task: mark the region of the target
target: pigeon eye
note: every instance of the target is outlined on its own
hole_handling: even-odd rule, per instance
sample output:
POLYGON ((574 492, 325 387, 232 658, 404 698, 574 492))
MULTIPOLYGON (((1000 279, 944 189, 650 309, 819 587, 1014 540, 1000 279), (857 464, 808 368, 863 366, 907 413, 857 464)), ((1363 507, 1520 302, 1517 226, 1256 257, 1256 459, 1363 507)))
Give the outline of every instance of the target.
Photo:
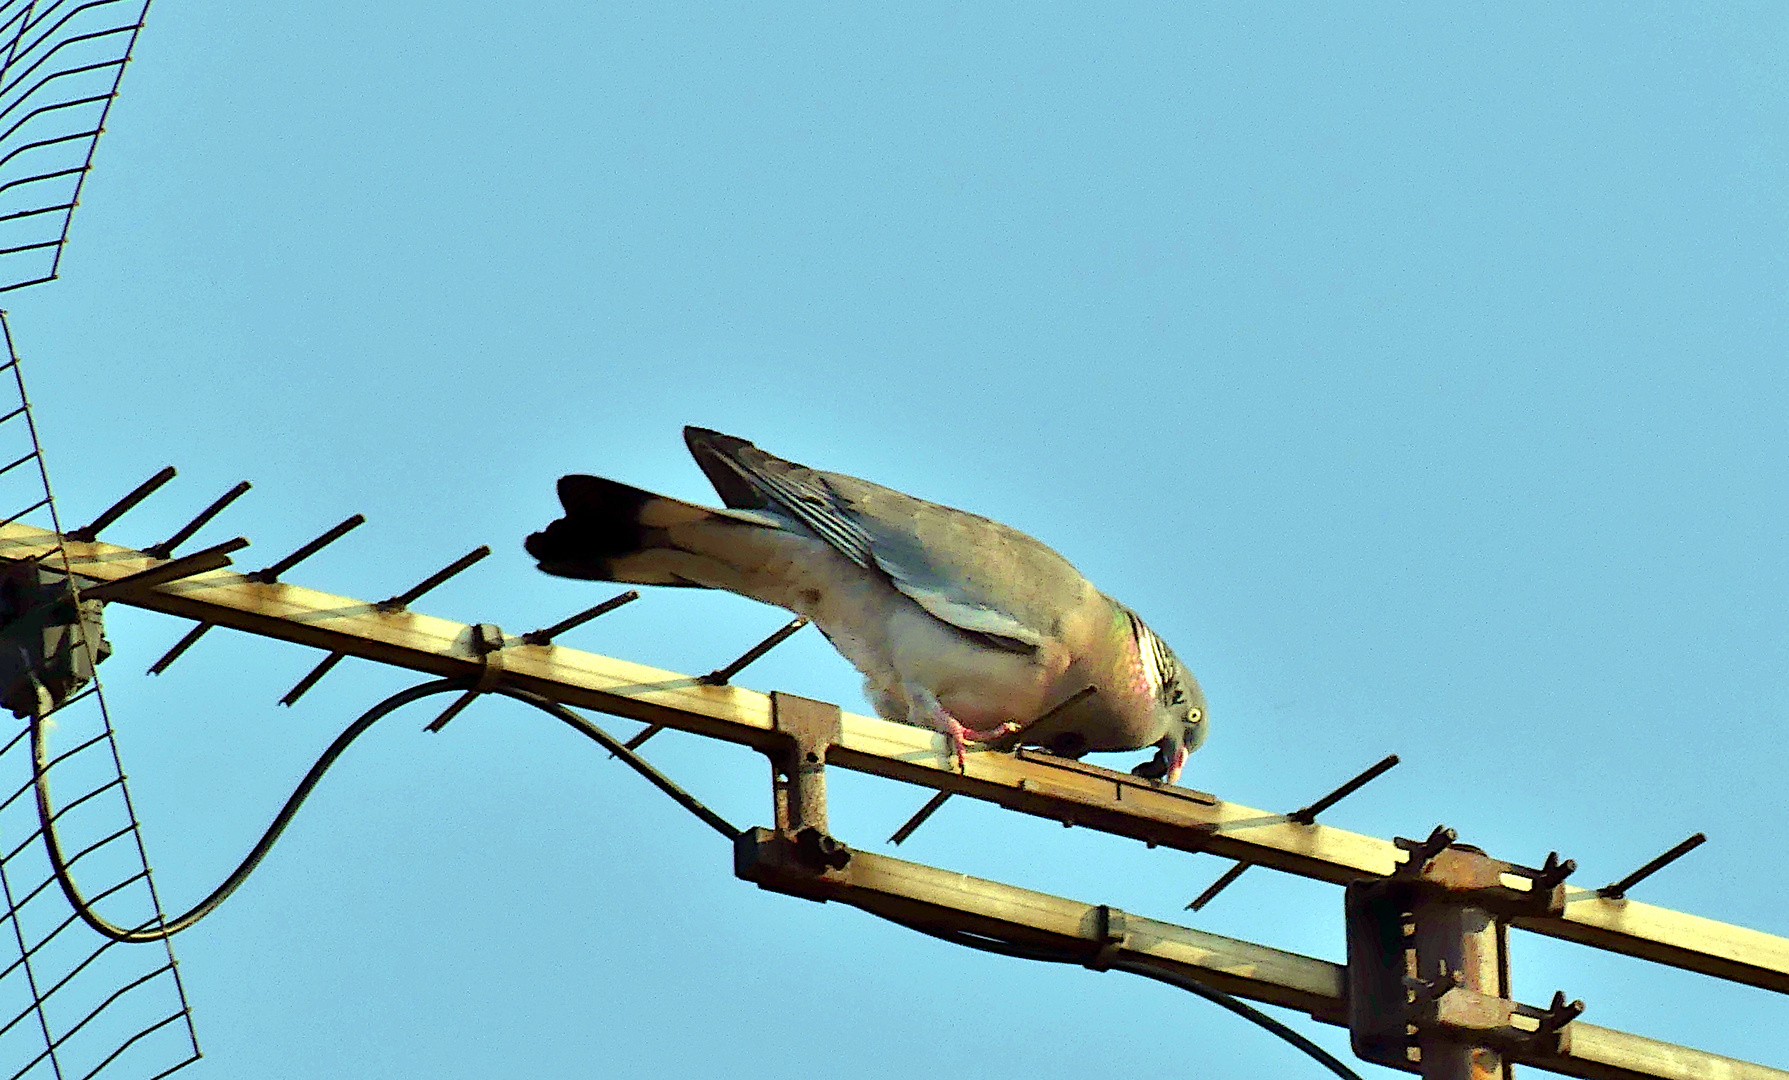
POLYGON ((1189 710, 1187 719, 1189 723, 1199 723, 1202 719, 1202 710, 1195 708, 1189 710))

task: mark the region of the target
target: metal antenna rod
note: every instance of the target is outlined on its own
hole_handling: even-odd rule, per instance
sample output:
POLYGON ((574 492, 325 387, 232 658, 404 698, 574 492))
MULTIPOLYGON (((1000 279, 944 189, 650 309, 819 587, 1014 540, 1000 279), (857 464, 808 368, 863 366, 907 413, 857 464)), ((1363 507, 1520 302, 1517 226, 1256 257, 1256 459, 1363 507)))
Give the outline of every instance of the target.
MULTIPOLYGON (((724 686, 736 675, 808 624, 810 620, 805 616, 798 616, 754 646, 732 662, 696 679, 699 685, 724 686)), ((624 744, 626 749, 635 750, 664 729, 664 724, 649 724, 624 744)))
POLYGON ((431 733, 437 733, 441 730, 453 719, 484 692, 474 688, 465 691, 437 717, 424 727, 424 731, 431 733))
POLYGON ((1289 820, 1309 826, 1314 823, 1315 817, 1400 763, 1400 759, 1396 753, 1389 755, 1313 803, 1288 815, 1289 820))
MULTIPOLYGON (((378 611, 389 614, 403 611, 412 602, 491 554, 491 548, 482 545, 409 589, 375 605, 378 611)), ((344 658, 345 653, 333 652, 321 661, 281 698, 279 704, 289 707, 293 705, 344 658)), ((331 532, 345 532, 350 526, 345 522, 331 532)), ((309 547, 322 547, 321 543, 313 542, 309 547)))
POLYGON ((172 466, 167 466, 99 515, 89 524, 66 533, 67 539, 79 542, 92 542, 102 530, 114 522, 176 476, 176 469, 172 466))
POLYGON ((303 677, 280 700, 278 704, 289 707, 294 704, 345 657, 344 653, 332 652, 303 677))
POLYGON ((0 525, 6 525, 18 520, 33 512, 50 504, 50 499, 46 497, 17 512, 0 522, 0 525))
MULTIPOLYGON (((1088 685, 1056 704, 1039 716, 996 742, 1016 743, 1029 730, 1095 694, 1098 690, 1094 685, 1088 685)), ((889 843, 898 846, 907 839, 939 809, 945 804, 953 792, 942 790, 936 794, 890 836, 889 843)))
POLYGON ((522 636, 523 643, 533 645, 549 645, 553 639, 561 634, 640 598, 638 590, 629 590, 548 627, 528 632, 522 636))
POLYGON ((808 624, 810 620, 805 616, 799 616, 770 635, 729 664, 698 678, 699 683, 710 686, 727 685, 731 679, 752 663, 759 659, 808 624))
POLYGON ((247 546, 249 542, 246 538, 238 537, 199 552, 155 566, 135 574, 82 590, 82 596, 87 599, 111 600, 126 594, 224 567, 232 563, 229 554, 247 546))
POLYGON ((898 847, 948 800, 952 793, 942 790, 937 792, 909 819, 890 836, 888 842, 898 847))
POLYGON ((1650 861, 1625 877, 1597 890, 1597 895, 1606 899, 1623 899, 1627 890, 1705 842, 1707 838, 1703 833, 1697 832, 1671 849, 1650 861))
POLYGON ((196 625, 159 659, 146 670, 148 674, 159 675, 210 630, 214 624, 201 622, 196 625))
POLYGON ((1246 861, 1237 861, 1221 875, 1197 897, 1185 906, 1185 910, 1198 911, 1211 902, 1215 897, 1232 884, 1253 864, 1246 861))
POLYGON ((264 569, 250 573, 247 577, 262 584, 273 584, 287 571, 312 556, 365 522, 365 516, 356 513, 284 558, 264 569))
POLYGON ((479 679, 435 719, 424 727, 424 732, 437 733, 478 697, 489 692, 499 684, 489 660, 492 655, 502 651, 506 646, 506 639, 496 624, 478 623, 472 627, 471 643, 473 651, 485 661, 485 670, 479 679))
MULTIPOLYGON (((1318 800, 1287 815, 1287 820, 1306 826, 1313 825, 1316 816, 1400 763, 1398 755, 1390 754, 1318 800)), ((1186 910, 1199 911, 1238 879, 1253 863, 1240 859, 1186 906, 1186 910)))
POLYGON ((410 589, 375 605, 380 611, 388 613, 404 610, 409 604, 491 554, 491 549, 485 545, 480 546, 410 589))
POLYGON ((665 725, 656 723, 650 723, 625 742, 624 747, 629 750, 636 750, 647 741, 665 729, 665 725))
MULTIPOLYGON (((248 579, 264 584, 273 584, 283 572, 319 551, 365 521, 364 515, 355 514, 270 567, 245 575, 248 579)), ((167 669, 212 628, 214 624, 201 621, 196 625, 148 669, 148 674, 159 675, 167 669)), ((245 482, 241 486, 246 490, 245 482)))
POLYGON ((1097 693, 1097 687, 1090 683, 1048 709, 1037 717, 1000 739, 994 740, 995 744, 1003 746, 1016 746, 1023 738, 1024 734, 1044 722, 1053 718, 1097 693))
POLYGON ((0 468, 0 476, 21 465, 37 457, 37 453, 35 450, 24 455, 0 468))
POLYGON ((160 543, 143 550, 157 559, 167 559, 178 546, 193 536, 197 531, 214 518, 233 502, 251 489, 251 483, 243 480, 229 490, 173 535, 160 543))

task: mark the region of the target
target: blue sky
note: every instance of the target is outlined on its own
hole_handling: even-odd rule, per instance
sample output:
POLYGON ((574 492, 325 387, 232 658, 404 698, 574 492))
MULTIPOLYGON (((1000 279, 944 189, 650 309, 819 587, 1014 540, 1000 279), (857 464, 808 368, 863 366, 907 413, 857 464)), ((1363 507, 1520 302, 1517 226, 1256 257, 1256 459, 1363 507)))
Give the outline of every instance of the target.
MULTIPOLYGON (((1636 892, 1643 900, 1786 935, 1782 707, 1788 688, 1789 20, 1778 5, 1502 5, 1493 10, 881 5, 873 12, 745 5, 235 5, 167 0, 153 8, 75 221, 61 280, 8 299, 65 516, 82 519, 167 462, 182 476, 110 535, 148 544, 243 477, 257 487, 206 536, 250 535, 264 564, 356 510, 370 524, 291 577, 360 598, 386 597, 482 542, 497 554, 418 605, 430 613, 528 630, 609 594, 534 572, 519 540, 556 514, 552 480, 574 470, 709 499, 677 431, 693 422, 1013 524, 1051 543, 1168 638, 1207 688, 1214 730, 1183 781, 1257 807, 1292 809, 1392 750, 1406 763, 1327 818, 1364 833, 1419 836, 1441 821, 1498 856, 1534 863, 1556 848, 1599 885, 1699 829, 1710 843, 1636 892)), ((207 1057, 192 1076, 1089 1076, 1123 1069, 1242 1078, 1316 1074, 1296 1053, 1193 998, 1152 984, 956 951, 848 910, 761 893, 732 879, 726 846, 600 753, 519 706, 485 702, 432 738, 426 709, 388 721, 342 762, 248 886, 176 945, 207 1057)), ((185 626, 115 608, 105 677, 164 901, 182 909, 228 871, 335 731, 406 676, 350 662, 288 712, 273 703, 317 658, 300 648, 216 633, 158 680, 141 674, 185 626)), ((1179 910, 1223 865, 955 801, 901 855, 1340 961, 1341 891, 1258 871, 1196 917, 1179 910)), ((1789 1068, 1785 1000, 1518 933, 1513 956, 1519 997, 1583 997, 1588 1021, 1789 1068)), ((663 593, 587 627, 565 643, 680 671, 708 671, 781 623, 782 614, 734 597, 663 593)), ((649 744, 653 759, 739 824, 769 817, 763 760, 675 733, 649 744)), ((808 630, 741 679, 865 709, 851 670, 808 630)), ((874 851, 926 792, 844 775, 834 781, 837 832, 874 851)), ((1338 1052, 1346 1033, 1302 1022, 1338 1052)))

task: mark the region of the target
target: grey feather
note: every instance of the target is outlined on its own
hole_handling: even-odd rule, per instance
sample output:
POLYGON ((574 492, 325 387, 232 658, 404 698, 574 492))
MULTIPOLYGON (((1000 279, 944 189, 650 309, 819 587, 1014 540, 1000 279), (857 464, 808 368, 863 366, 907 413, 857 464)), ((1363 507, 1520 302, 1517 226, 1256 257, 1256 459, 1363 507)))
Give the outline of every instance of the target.
MULTIPOLYGON (((1036 648, 1047 636, 1059 632, 1059 615, 1092 588, 1066 559, 1030 536, 979 515, 938 505, 850 476, 824 472, 774 457, 739 439, 691 427, 685 433, 694 455, 713 478, 712 461, 744 480, 765 504, 799 521, 866 570, 872 564, 887 574, 894 586, 939 619, 968 631, 1001 637, 1025 648, 1036 648)), ((716 486, 732 507, 728 487, 716 486)))

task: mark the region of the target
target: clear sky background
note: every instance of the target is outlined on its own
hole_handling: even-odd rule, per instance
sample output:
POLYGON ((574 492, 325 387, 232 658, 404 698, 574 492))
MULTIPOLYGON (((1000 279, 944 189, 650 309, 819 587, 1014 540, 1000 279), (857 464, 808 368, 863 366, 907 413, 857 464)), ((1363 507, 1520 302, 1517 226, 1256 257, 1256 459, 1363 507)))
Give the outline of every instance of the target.
MULTIPOLYGON (((84 519, 167 462, 182 476, 109 535, 146 545, 243 477, 257 487, 201 539, 248 534, 259 567, 356 510, 370 522, 291 579, 367 600, 392 594, 482 542, 497 554, 418 605, 432 614, 529 630, 614 591, 538 575, 519 541, 557 514, 553 479, 586 470, 689 498, 713 498, 678 437, 687 422, 1003 520, 1051 543, 1168 638, 1206 686, 1214 728, 1183 782, 1259 808, 1296 808, 1391 750, 1406 763, 1328 815, 1332 825, 1416 837, 1443 821, 1500 857, 1536 863, 1555 848, 1601 885, 1699 829, 1710 843, 1636 891, 1642 900, 1787 935, 1783 702, 1788 693, 1789 20, 1780 4, 1318 8, 935 6, 234 4, 164 0, 151 10, 55 283, 7 298, 66 519, 84 519)), ((1126 976, 1044 967, 953 949, 845 908, 766 894, 733 879, 727 845, 593 747, 531 709, 487 701, 432 737, 425 705, 385 722, 337 766, 255 878, 176 945, 206 1056, 190 1076, 1279 1077, 1318 1074, 1297 1052, 1188 995, 1126 976)), ((290 711, 273 704, 318 655, 219 631, 159 679, 142 674, 186 625, 114 608, 105 677, 164 902, 182 910, 231 869, 303 770, 351 716, 412 678, 349 661, 290 711)), ((1196 917, 1180 908, 1225 865, 953 800, 900 855, 1340 961, 1341 890, 1258 870, 1196 917)), ((1513 965, 1521 998, 1583 997, 1588 1021, 1789 1068, 1789 1000, 1517 933, 1513 965)), ((569 636, 564 643, 684 672, 708 671, 784 621, 738 597, 663 591, 569 636)), ((751 753, 673 733, 649 743, 650 757, 740 825, 768 820, 767 765, 751 753)), ((851 669, 808 630, 740 680, 866 709, 851 669)), ((839 837, 873 851, 928 793, 841 773, 833 783, 839 837)), ((1289 1018, 1341 1053, 1345 1032, 1289 1018)))

